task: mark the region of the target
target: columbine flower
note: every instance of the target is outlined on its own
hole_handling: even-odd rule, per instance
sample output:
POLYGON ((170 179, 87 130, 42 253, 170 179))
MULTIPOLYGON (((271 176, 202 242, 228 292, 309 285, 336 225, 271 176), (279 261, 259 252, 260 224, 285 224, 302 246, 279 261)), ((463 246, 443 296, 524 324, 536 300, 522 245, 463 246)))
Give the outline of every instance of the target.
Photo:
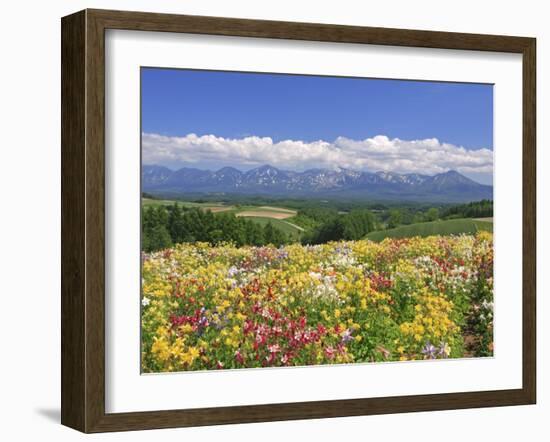
POLYGON ((442 342, 440 345, 439 349, 438 354, 444 358, 450 357, 449 356, 451 351, 451 347, 446 342, 442 342))
POLYGON ((244 363, 244 359, 242 355, 238 349, 236 352, 235 350, 235 357, 236 361, 240 364, 242 364, 244 363))
POLYGON ((198 327, 208 327, 209 323, 208 319, 204 316, 201 316, 197 323, 198 327))
POLYGON ((342 340, 342 344, 343 342, 344 344, 352 340, 353 339, 352 335, 352 331, 350 329, 346 329, 342 334, 341 336, 342 340))
POLYGON ((239 273, 239 269, 235 266, 231 266, 228 270, 228 276, 229 278, 233 278, 235 276, 239 273))
POLYGON ((494 304, 492 303, 494 302, 488 302, 487 300, 483 300, 482 307, 488 310, 493 311, 494 304))
POLYGON ((334 358, 335 354, 335 350, 332 346, 328 346, 324 351, 327 358, 332 359, 334 358))
POLYGON ((424 354, 427 359, 434 359, 436 354, 437 349, 428 341, 425 345, 423 349, 422 348, 422 353, 424 354))
POLYGON ((279 251, 278 258, 281 259, 287 259, 289 257, 289 253, 285 250, 281 248, 279 251))
POLYGON ((142 302, 142 306, 146 307, 147 306, 150 304, 150 299, 146 297, 143 297, 142 302))

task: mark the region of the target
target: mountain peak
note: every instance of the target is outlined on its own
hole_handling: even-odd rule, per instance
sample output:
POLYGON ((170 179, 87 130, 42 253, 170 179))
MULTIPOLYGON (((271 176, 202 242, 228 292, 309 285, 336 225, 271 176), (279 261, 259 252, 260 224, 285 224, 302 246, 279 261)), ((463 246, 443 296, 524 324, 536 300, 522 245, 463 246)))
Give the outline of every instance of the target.
POLYGON ((277 168, 268 164, 265 164, 261 166, 256 168, 256 170, 261 171, 280 171, 277 168))
POLYGON ((457 171, 452 169, 449 169, 449 170, 440 174, 440 175, 455 176, 464 176, 457 171))
POLYGON ((445 172, 435 175, 434 178, 436 177, 455 180, 460 181, 473 183, 477 184, 479 184, 474 181, 455 170, 452 170, 452 169, 445 172))
POLYGON ((268 164, 243 172, 229 165, 214 172, 191 168, 182 168, 175 172, 161 166, 142 166, 142 185, 144 191, 179 193, 203 193, 220 192, 253 195, 287 196, 303 198, 320 197, 408 200, 425 201, 471 201, 477 199, 492 198, 492 187, 480 184, 453 170, 430 176, 417 173, 404 174, 388 171, 382 171, 371 173, 342 168, 324 169, 311 169, 301 172, 281 170, 268 164))

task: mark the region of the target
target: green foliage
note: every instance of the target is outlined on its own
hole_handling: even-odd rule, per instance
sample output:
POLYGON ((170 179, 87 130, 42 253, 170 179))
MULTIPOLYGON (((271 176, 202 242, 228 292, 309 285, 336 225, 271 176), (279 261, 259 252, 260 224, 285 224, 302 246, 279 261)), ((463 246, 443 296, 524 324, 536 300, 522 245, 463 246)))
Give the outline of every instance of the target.
POLYGON ((339 213, 335 208, 327 207, 306 207, 300 209, 295 217, 291 218, 293 223, 307 230, 313 230, 320 227, 323 224, 333 220, 338 217, 339 213))
POLYGON ((367 210, 353 210, 348 214, 337 214, 318 226, 316 229, 302 239, 302 243, 317 244, 325 243, 330 241, 345 240, 354 240, 362 238, 368 233, 374 230, 375 226, 375 221, 371 212, 367 210))
POLYGON ((266 244, 271 244, 277 246, 279 246, 285 243, 287 239, 283 232, 273 227, 273 223, 269 222, 264 226, 263 232, 264 240, 266 244))
POLYGON ((183 208, 177 203, 171 206, 153 205, 144 207, 142 213, 142 250, 149 252, 169 247, 173 244, 185 242, 207 242, 215 245, 226 242, 233 243, 237 246, 254 245, 258 246, 267 244, 280 245, 290 242, 289 236, 269 222, 263 226, 244 217, 237 217, 232 213, 220 213, 216 215, 209 210, 202 210, 198 208, 183 208))
POLYGON ((437 208, 433 207, 429 209, 428 210, 424 216, 424 220, 429 222, 437 220, 439 217, 439 211, 437 208))
POLYGON ((418 212, 414 214, 412 221, 413 225, 415 223, 419 223, 427 221, 426 220, 424 215, 422 212, 418 212))
POLYGON ((444 219, 463 218, 480 218, 493 217, 493 200, 480 200, 482 201, 471 202, 467 204, 458 205, 449 207, 443 210, 440 217, 444 219))
POLYGON ((402 212, 398 209, 391 209, 389 213, 389 217, 388 219, 387 226, 390 230, 402 224, 403 216, 402 212))

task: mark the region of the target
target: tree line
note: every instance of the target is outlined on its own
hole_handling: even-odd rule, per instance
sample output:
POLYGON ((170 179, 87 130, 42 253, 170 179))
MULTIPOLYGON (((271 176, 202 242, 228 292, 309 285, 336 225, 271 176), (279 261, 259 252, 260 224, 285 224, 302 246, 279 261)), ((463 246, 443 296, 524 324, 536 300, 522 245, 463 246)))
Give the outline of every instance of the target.
POLYGON ((387 229, 392 229, 402 225, 405 225, 442 220, 464 218, 481 218, 493 216, 493 200, 482 200, 473 202, 450 206, 430 207, 418 207, 390 208, 380 213, 379 216, 381 221, 387 229))
POLYGON ((226 242, 231 242, 238 246, 247 245, 253 245, 258 246, 272 244, 277 246, 290 242, 290 238, 282 231, 276 228, 269 222, 263 226, 245 218, 223 213, 215 214, 208 210, 202 210, 198 208, 184 208, 177 204, 169 206, 152 206, 144 207, 142 211, 142 250, 149 252, 159 250, 170 247, 174 244, 189 242, 207 242, 214 245, 226 242))
POLYGON ((478 218, 493 217, 493 201, 484 199, 484 200, 454 206, 444 209, 441 214, 441 217, 445 219, 460 218, 478 218))
POLYGON ((302 218, 302 226, 305 219, 309 219, 313 228, 305 233, 302 238, 302 243, 311 244, 319 244, 331 241, 346 240, 355 240, 363 238, 366 234, 376 229, 376 225, 375 218, 369 210, 363 209, 352 210, 348 213, 342 214, 332 209, 318 208, 320 209, 307 209, 298 213, 298 218, 302 218))

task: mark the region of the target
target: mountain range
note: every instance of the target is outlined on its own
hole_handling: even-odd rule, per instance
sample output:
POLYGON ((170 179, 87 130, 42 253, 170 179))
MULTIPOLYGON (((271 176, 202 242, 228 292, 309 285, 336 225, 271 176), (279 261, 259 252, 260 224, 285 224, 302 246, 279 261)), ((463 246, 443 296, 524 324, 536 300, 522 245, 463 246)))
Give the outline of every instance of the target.
POLYGON ((258 167, 244 172, 232 167, 224 167, 216 171, 185 167, 174 171, 164 166, 152 165, 142 165, 142 191, 155 194, 226 194, 259 195, 278 197, 302 198, 306 197, 380 199, 423 201, 459 202, 493 198, 493 187, 478 183, 453 170, 435 175, 427 175, 415 173, 405 174, 381 171, 373 173, 340 168, 334 169, 312 169, 301 172, 282 170, 269 165, 258 167))

